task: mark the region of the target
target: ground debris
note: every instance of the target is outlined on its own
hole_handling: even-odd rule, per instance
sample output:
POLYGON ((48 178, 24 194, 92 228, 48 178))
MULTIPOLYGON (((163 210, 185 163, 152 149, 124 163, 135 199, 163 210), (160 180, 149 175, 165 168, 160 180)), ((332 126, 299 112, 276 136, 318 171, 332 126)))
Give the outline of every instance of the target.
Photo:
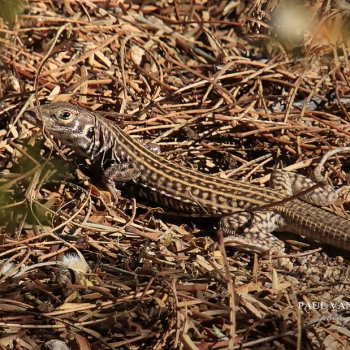
MULTIPOLYGON (((349 302, 348 258, 345 254, 289 234, 281 234, 280 238, 289 242, 288 256, 267 258, 230 249, 224 255, 216 237, 216 221, 167 215, 154 204, 128 194, 126 183, 117 206, 111 203, 111 196, 101 185, 99 176, 86 160, 78 158, 28 123, 21 121, 21 114, 31 104, 69 101, 97 111, 116 123, 139 141, 160 144, 162 157, 200 171, 266 186, 271 172, 276 167, 308 174, 328 149, 349 145, 349 9, 344 2, 290 2, 201 1, 111 2, 85 1, 30 1, 24 4, 0 0, 0 104, 0 347, 4 349, 65 349, 176 349, 182 347, 194 349, 250 348, 291 349, 345 349, 349 335, 349 302)), ((346 156, 341 154, 327 162, 326 170, 329 180, 336 188, 348 184, 346 156)), ((333 210, 346 216, 349 209, 347 203, 333 210)))

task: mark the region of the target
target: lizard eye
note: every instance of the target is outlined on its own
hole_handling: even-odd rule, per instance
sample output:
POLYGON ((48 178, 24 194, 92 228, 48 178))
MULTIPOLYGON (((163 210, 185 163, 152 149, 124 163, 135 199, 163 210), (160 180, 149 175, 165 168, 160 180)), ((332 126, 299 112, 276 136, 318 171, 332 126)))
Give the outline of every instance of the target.
POLYGON ((64 121, 71 119, 72 115, 69 111, 64 111, 60 113, 59 113, 57 117, 62 120, 66 120, 64 121))
POLYGON ((85 138, 91 139, 93 138, 94 132, 94 128, 92 127, 90 127, 87 132, 85 136, 87 137, 85 138))

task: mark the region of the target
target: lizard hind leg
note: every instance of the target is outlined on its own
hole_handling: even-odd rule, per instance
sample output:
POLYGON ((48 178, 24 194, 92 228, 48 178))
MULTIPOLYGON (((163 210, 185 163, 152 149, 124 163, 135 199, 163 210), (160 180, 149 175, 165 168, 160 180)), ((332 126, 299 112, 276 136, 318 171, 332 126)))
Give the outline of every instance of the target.
MULTIPOLYGON (((276 170, 271 174, 270 187, 276 190, 278 190, 285 194, 286 197, 298 194, 304 191, 318 183, 326 181, 321 172, 321 170, 327 160, 334 154, 342 152, 350 152, 350 147, 339 147, 325 153, 317 166, 314 170, 311 179, 299 174, 282 170, 276 170)), ((339 190, 335 190, 331 185, 327 184, 317 188, 312 191, 304 195, 300 195, 300 199, 317 206, 328 206, 336 202, 339 196, 339 190)))
POLYGON ((245 212, 236 213, 229 216, 223 217, 220 221, 219 225, 224 234, 224 244, 236 248, 246 251, 261 253, 278 253, 284 250, 284 243, 271 234, 272 231, 284 226, 285 222, 282 216, 272 211, 258 211, 253 213, 245 212))
MULTIPOLYGON (((305 191, 316 184, 313 180, 302 175, 296 173, 283 171, 284 170, 276 170, 271 174, 270 187, 280 191, 287 197, 295 195, 305 191)), ((334 203, 338 199, 338 194, 329 184, 316 188, 312 191, 306 194, 300 196, 299 198, 311 204, 318 206, 328 206, 334 203)), ((324 178, 318 180, 324 182, 324 178)))

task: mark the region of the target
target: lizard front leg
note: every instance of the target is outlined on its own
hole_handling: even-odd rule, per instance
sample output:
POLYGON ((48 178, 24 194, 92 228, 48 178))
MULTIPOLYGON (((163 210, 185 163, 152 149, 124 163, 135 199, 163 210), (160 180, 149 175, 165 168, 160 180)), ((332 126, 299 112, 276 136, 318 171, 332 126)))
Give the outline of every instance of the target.
POLYGON ((103 170, 102 179, 105 185, 112 195, 115 202, 117 202, 120 195, 120 191, 116 187, 116 183, 124 183, 135 179, 140 176, 141 173, 136 164, 132 162, 128 162, 124 163, 116 163, 103 170))
MULTIPOLYGON (((136 162, 128 161, 130 162, 118 163, 114 163, 103 170, 103 174, 102 178, 103 182, 112 195, 115 202, 118 202, 118 198, 120 195, 120 191, 116 187, 116 183, 123 183, 137 179, 140 176, 141 172, 136 162)), ((145 145, 145 146, 154 153, 159 154, 160 150, 159 145, 152 143, 145 145)))

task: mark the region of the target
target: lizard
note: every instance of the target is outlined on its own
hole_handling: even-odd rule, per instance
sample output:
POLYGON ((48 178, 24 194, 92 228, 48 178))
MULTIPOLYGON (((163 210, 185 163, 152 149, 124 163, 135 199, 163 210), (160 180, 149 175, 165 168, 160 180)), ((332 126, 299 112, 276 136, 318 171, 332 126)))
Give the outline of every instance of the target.
MULTIPOLYGON (((329 185, 317 187, 311 179, 296 173, 279 170, 274 171, 270 187, 263 187, 231 179, 225 179, 193 170, 165 159, 128 135, 119 127, 97 113, 67 102, 58 102, 27 109, 23 115, 25 121, 42 128, 80 155, 101 166, 103 181, 115 199, 120 194, 115 185, 129 181, 137 187, 140 196, 179 212, 183 212, 195 216, 220 216, 219 227, 223 232, 225 245, 239 247, 245 250, 261 253, 276 253, 284 250, 284 243, 271 233, 276 230, 290 232, 343 249, 350 250, 350 222, 320 207, 332 204, 338 196, 335 190, 329 185), (307 193, 299 198, 293 199, 298 192, 307 193), (313 186, 316 188, 311 192, 304 191, 313 186), (264 206, 268 206, 268 210, 258 210, 264 206)), ((314 175, 317 181, 324 180, 318 168, 314 175)), ((338 149, 330 151, 336 154, 338 149)))

